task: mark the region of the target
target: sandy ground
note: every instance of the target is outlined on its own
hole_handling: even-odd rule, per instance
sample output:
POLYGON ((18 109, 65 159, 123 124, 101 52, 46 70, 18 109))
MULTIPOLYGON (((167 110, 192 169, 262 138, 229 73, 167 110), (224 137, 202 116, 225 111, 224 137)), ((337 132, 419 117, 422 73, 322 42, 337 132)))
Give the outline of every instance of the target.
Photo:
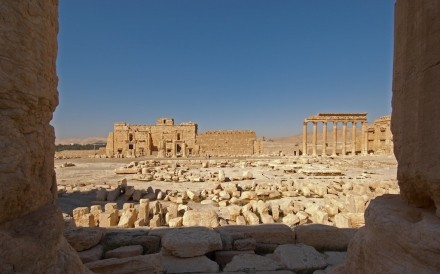
MULTIPOLYGON (((179 163, 190 168, 189 172, 193 174, 206 174, 223 170, 227 177, 241 176, 245 170, 252 172, 254 179, 234 182, 240 185, 244 185, 253 183, 264 184, 270 183, 275 185, 287 181, 301 180, 305 183, 312 182, 327 185, 337 180, 349 180, 354 183, 369 184, 378 181, 396 181, 397 163, 394 156, 381 156, 371 155, 369 156, 323 157, 309 158, 310 164, 301 164, 301 159, 297 157, 260 157, 227 159, 223 158, 211 158, 211 167, 216 163, 228 161, 235 163, 233 167, 220 168, 216 166, 207 168, 194 168, 196 163, 207 160, 202 158, 178 159, 165 159, 161 161, 172 164, 179 163), (318 169, 325 170, 336 169, 342 171, 343 176, 309 176, 299 173, 285 173, 283 169, 294 165, 301 165, 305 169, 318 169), (260 162, 263 166, 244 166, 239 162, 260 162)), ((200 191, 204 189, 213 189, 219 182, 176 182, 155 181, 147 182, 132 180, 133 174, 118 175, 113 171, 133 161, 149 160, 148 158, 126 159, 107 159, 79 158, 66 160, 55 160, 58 185, 62 186, 75 185, 81 185, 81 191, 70 191, 59 195, 58 204, 64 212, 71 214, 73 208, 92 205, 96 195, 96 189, 105 184, 116 184, 124 178, 128 179, 128 185, 133 186, 137 189, 145 190, 150 187, 164 191, 169 190, 175 190, 182 191, 187 190, 200 191), (72 163, 76 166, 63 168, 59 167, 66 162, 72 163)), ((124 201, 122 196, 117 202, 121 207, 124 201)), ((296 197, 295 200, 304 200, 304 197, 296 197)), ((282 203, 285 198, 281 198, 278 202, 282 203)))

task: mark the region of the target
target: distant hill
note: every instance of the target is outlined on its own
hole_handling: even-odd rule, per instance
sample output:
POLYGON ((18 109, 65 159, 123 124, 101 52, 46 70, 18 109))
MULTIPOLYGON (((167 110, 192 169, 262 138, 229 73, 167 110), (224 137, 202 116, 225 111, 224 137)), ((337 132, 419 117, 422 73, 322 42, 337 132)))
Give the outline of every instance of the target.
POLYGON ((107 141, 107 139, 103 137, 97 136, 93 137, 75 138, 64 138, 58 139, 58 137, 55 141, 55 144, 58 145, 79 144, 84 145, 88 144, 101 143, 106 143, 107 141))

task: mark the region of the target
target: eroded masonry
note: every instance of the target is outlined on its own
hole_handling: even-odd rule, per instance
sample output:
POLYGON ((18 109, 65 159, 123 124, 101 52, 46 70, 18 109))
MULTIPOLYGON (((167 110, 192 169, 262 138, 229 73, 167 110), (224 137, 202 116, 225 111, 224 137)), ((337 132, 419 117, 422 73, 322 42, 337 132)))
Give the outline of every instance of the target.
POLYGON ((351 154, 352 155, 361 154, 365 155, 369 153, 382 154, 393 154, 393 147, 392 134, 390 128, 391 120, 391 116, 383 116, 376 120, 369 126, 367 119, 367 113, 318 113, 317 115, 313 115, 306 118, 303 125, 303 155, 330 155, 334 156, 351 154), (308 124, 312 123, 312 137, 311 143, 308 143, 308 124), (321 141, 318 140, 318 125, 322 123, 321 132, 321 141), (328 124, 332 125, 332 136, 328 136, 328 124), (352 131, 349 136, 348 131, 352 131), (338 127, 342 124, 342 128, 338 127), (340 132, 342 136, 339 137, 340 132))
POLYGON ((256 132, 249 130, 227 130, 209 131, 198 134, 198 124, 191 122, 187 122, 179 124, 175 124, 173 118, 158 118, 155 125, 131 125, 127 123, 114 123, 114 132, 110 132, 107 141, 106 152, 107 156, 120 158, 125 157, 137 157, 154 155, 158 157, 175 157, 200 156, 236 156, 253 155, 261 153, 262 148, 261 141, 257 139, 256 132))

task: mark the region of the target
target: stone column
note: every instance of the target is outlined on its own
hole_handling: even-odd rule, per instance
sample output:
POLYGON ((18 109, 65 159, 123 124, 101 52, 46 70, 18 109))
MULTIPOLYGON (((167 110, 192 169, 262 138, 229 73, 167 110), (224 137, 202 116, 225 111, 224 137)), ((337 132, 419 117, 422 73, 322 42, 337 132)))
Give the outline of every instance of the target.
POLYGON ((313 135, 312 139, 313 145, 312 143, 313 148, 312 146, 313 152, 313 156, 316 156, 317 154, 317 122, 313 122, 313 135))
POLYGON ((187 146, 185 142, 183 142, 182 145, 182 156, 183 158, 187 158, 187 146))
POLYGON ((356 154, 356 122, 353 121, 352 124, 352 128, 351 139, 352 137, 351 144, 351 152, 352 156, 355 156, 356 154))
POLYGON ((58 0, 44 1, 16 0, 16 1, 0 1, 0 46, 1 50, 0 67, 0 140, 1 145, 0 174, 0 273, 84 273, 85 269, 74 249, 69 245, 64 237, 64 223, 61 213, 56 204, 57 194, 56 175, 54 169, 55 134, 50 122, 58 101, 56 66, 58 22, 58 0))
POLYGON ((303 143, 303 155, 308 155, 307 150, 307 126, 308 122, 304 122, 303 125, 303 141, 302 139, 303 143))
POLYGON ((177 158, 176 147, 176 143, 174 139, 172 142, 172 158, 177 158))
POLYGON ((337 126, 338 122, 336 121, 334 121, 333 124, 333 147, 332 156, 336 156, 337 154, 337 126))
POLYGON ((367 122, 363 122, 362 125, 362 144, 363 142, 362 149, 362 154, 364 155, 368 155, 368 124, 367 122))
POLYGON ((327 136, 327 122, 323 122, 323 139, 322 152, 322 156, 326 156, 326 152, 327 136))
POLYGON ((346 147, 347 139, 346 141, 347 129, 347 122, 343 121, 345 122, 342 122, 342 155, 345 156, 346 154, 346 147))

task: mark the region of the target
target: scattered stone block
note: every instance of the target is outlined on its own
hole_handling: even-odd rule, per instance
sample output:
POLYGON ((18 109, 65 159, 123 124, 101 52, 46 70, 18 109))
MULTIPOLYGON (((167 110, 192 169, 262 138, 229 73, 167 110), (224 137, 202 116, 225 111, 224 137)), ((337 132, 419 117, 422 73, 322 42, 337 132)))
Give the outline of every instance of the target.
POLYGON ((118 227, 127 228, 133 228, 134 226, 134 224, 137 219, 137 210, 134 208, 128 208, 124 210, 123 211, 118 224, 118 227))
POLYGON ((227 250, 222 250, 220 251, 216 251, 215 254, 215 260, 220 266, 220 267, 224 268, 225 265, 231 262, 234 256, 242 254, 255 254, 254 251, 243 251, 231 250, 225 251, 227 250))
POLYGON ((234 241, 233 248, 234 250, 243 251, 253 251, 256 249, 256 245, 257 243, 255 239, 251 238, 248 238, 244 239, 238 239, 234 241))
POLYGON ((78 252, 82 251, 87 250, 99 244, 103 236, 102 230, 98 228, 65 228, 64 235, 69 244, 78 252))
POLYGON ((171 231, 163 236, 162 241, 162 247, 172 254, 174 256, 182 258, 195 257, 200 256, 212 251, 221 250, 222 248, 222 241, 219 233, 213 230, 207 228, 201 227, 196 227, 192 228, 184 228, 178 229, 171 231))
POLYGON ((130 246, 125 246, 110 250, 106 252, 105 257, 106 259, 111 258, 124 258, 137 256, 142 255, 143 251, 143 247, 140 245, 132 245, 130 246))
POLYGON ((166 272, 167 273, 214 273, 219 272, 219 265, 215 262, 209 259, 205 256, 194 257, 190 258, 179 258, 171 256, 162 256, 162 262, 166 272))
POLYGON ((87 268, 95 273, 135 273, 139 273, 140 269, 144 273, 164 273, 165 271, 161 261, 161 256, 158 254, 154 254, 150 255, 144 255, 120 259, 116 258, 101 260, 85 264, 87 268))
POLYGON ((212 228, 218 227, 219 225, 217 213, 213 210, 189 210, 191 211, 186 211, 183 216, 183 225, 186 226, 200 226, 212 228))
POLYGON ((99 260, 103 257, 103 252, 104 250, 102 245, 98 245, 94 247, 93 248, 78 252, 78 254, 81 260, 84 264, 92 262, 99 260))
POLYGON ((315 250, 313 247, 302 244, 290 245, 282 245, 278 247, 274 252, 274 257, 280 262, 287 268, 294 271, 301 272, 311 272, 320 269, 324 269, 327 265, 324 255, 315 250))
POLYGON ((224 271, 229 271, 233 272, 240 271, 274 271, 282 268, 282 265, 280 263, 266 257, 254 254, 241 254, 233 257, 232 261, 225 266, 224 271))
POLYGON ((342 251, 346 251, 350 241, 354 236, 357 231, 356 229, 339 229, 335 227, 326 225, 314 224, 308 225, 303 225, 295 227, 296 242, 311 246, 319 250, 342 251))

